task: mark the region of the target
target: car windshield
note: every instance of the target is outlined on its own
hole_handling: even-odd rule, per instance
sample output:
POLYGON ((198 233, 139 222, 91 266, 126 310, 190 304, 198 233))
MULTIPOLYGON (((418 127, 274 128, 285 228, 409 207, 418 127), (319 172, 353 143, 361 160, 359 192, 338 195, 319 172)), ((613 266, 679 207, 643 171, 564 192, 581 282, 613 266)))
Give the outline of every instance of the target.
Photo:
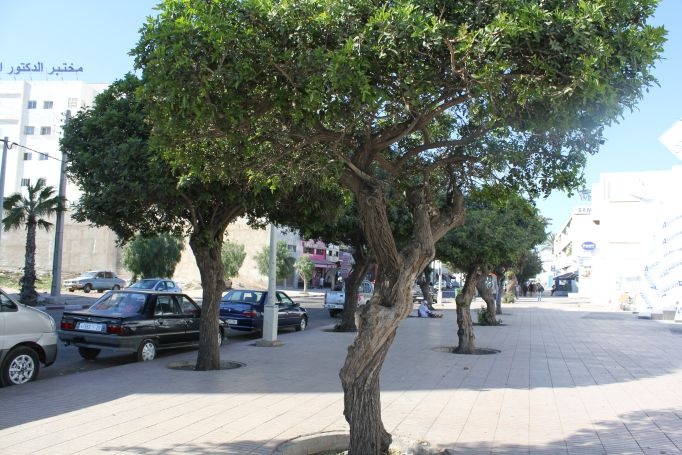
POLYGON ((261 291, 243 290, 231 290, 222 298, 222 302, 238 302, 261 303, 263 296, 267 293, 261 291))
POLYGON ((156 284, 159 280, 149 280, 143 279, 131 285, 129 288, 142 289, 153 289, 156 284))
POLYGON ((118 314, 126 316, 138 314, 142 314, 143 312, 146 295, 138 293, 123 293, 111 292, 102 297, 89 308, 89 312, 105 315, 109 315, 118 314))

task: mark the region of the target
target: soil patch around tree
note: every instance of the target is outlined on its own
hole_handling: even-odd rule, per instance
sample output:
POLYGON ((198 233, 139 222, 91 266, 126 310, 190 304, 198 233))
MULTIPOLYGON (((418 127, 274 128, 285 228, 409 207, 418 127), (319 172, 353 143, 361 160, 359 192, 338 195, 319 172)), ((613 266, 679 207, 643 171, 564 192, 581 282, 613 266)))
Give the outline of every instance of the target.
MULTIPOLYGON (((350 437, 347 432, 339 431, 330 431, 304 435, 297 437, 278 445, 272 455, 348 455, 347 447, 349 443, 350 437)), ((389 449, 389 455, 396 455, 408 454, 413 455, 448 455, 452 453, 447 450, 433 449, 428 441, 417 441, 401 437, 398 435, 392 435, 392 443, 389 449)))
MULTIPOLYGON (((186 371, 197 371, 195 369, 196 361, 183 361, 181 362, 174 362, 169 364, 168 367, 170 369, 186 371)), ((233 361, 224 360, 220 362, 220 370, 227 370, 240 368, 246 366, 245 363, 233 361)))
POLYGON ((475 348, 472 353, 468 354, 460 353, 456 352, 456 347, 448 346, 443 347, 439 347, 433 348, 434 351, 462 355, 488 355, 497 354, 501 352, 501 351, 497 349, 487 348, 475 348))

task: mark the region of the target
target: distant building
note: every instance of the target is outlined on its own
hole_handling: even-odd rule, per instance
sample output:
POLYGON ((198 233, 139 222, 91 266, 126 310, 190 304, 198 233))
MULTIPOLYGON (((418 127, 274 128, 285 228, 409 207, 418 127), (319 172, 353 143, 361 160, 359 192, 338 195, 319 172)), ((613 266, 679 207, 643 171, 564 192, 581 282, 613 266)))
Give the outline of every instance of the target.
MULTIPOLYGON (((59 186, 62 154, 58 145, 67 112, 74 114, 81 108, 91 105, 96 95, 106 88, 107 84, 88 84, 81 81, 0 81, 0 139, 7 137, 11 146, 6 155, 4 197, 17 192, 41 178, 57 190, 59 186)), ((91 227, 85 224, 74 223, 67 211, 65 218, 63 247, 65 252, 62 263, 63 277, 86 270, 102 268, 120 271, 120 249, 115 246, 116 237, 111 230, 91 227)), ((25 231, 21 229, 0 234, 0 268, 18 270, 24 267, 25 231)), ((54 229, 47 233, 40 231, 37 237, 36 266, 38 271, 51 271, 54 246, 54 229)), ((71 203, 79 197, 79 190, 73 183, 67 183, 66 196, 71 203)))
POLYGON ((587 296, 598 302, 617 304, 626 294, 638 304, 656 313, 673 310, 678 302, 682 302, 682 204, 679 199, 682 192, 682 166, 675 166, 671 170, 609 173, 602 173, 598 182, 592 186, 592 200, 589 206, 576 207, 555 240, 554 275, 571 274, 576 276, 574 293, 587 296))

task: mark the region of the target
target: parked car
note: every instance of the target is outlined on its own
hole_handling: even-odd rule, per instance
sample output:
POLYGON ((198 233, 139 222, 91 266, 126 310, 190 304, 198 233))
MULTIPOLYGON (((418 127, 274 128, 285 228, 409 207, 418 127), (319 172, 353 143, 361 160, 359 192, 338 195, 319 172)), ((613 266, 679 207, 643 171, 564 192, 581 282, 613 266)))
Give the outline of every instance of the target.
POLYGON ((64 286, 71 292, 77 289, 82 289, 85 293, 89 293, 92 289, 101 292, 105 290, 117 290, 125 287, 126 281, 120 278, 114 273, 110 271, 98 270, 96 271, 89 271, 85 272, 80 276, 76 278, 70 279, 64 281, 64 286))
POLYGON ((15 301, 0 289, 0 385, 6 386, 23 384, 35 380, 38 375, 41 362, 45 367, 53 364, 57 355, 57 335, 55 323, 51 316, 37 309, 26 306, 15 301))
MULTIPOLYGON (((67 345, 77 346, 81 356, 86 359, 95 359, 103 349, 110 349, 133 352, 139 361, 154 360, 158 350, 173 348, 198 346, 201 309, 191 298, 183 294, 167 292, 135 290, 120 290, 107 292, 87 310, 64 312, 60 324, 59 339, 67 345)), ((218 341, 221 345, 225 334, 225 328, 222 321, 219 325, 218 341)))
POLYGON ((163 278, 145 278, 138 281, 129 286, 128 289, 147 290, 161 291, 182 293, 182 289, 178 283, 172 280, 163 278))
MULTIPOLYGON (((220 305, 220 318, 225 321, 227 327, 237 330, 262 332, 263 325, 264 309, 267 299, 268 292, 255 290, 231 290, 222 297, 220 305)), ((278 328, 289 327, 293 328, 297 331, 305 330, 309 318, 307 310, 294 301, 285 293, 281 291, 276 291, 276 302, 278 310, 278 328)))
MULTIPOLYGON (((343 290, 337 291, 325 291, 324 304, 323 303, 324 308, 328 310, 331 317, 335 317, 343 311, 345 300, 345 286, 343 290)), ((360 305, 364 304, 372 297, 374 290, 374 286, 370 281, 364 280, 360 285, 358 289, 357 300, 357 304, 360 305)))

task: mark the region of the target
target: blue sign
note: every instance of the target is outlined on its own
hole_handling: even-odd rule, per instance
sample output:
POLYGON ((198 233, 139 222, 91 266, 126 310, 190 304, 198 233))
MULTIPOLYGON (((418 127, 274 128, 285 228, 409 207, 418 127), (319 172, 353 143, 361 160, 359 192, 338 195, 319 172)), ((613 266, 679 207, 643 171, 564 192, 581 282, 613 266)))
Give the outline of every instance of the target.
POLYGON ((596 244, 595 243, 590 241, 585 241, 587 242, 583 242, 582 245, 581 245, 584 250, 593 250, 596 248, 596 244))

